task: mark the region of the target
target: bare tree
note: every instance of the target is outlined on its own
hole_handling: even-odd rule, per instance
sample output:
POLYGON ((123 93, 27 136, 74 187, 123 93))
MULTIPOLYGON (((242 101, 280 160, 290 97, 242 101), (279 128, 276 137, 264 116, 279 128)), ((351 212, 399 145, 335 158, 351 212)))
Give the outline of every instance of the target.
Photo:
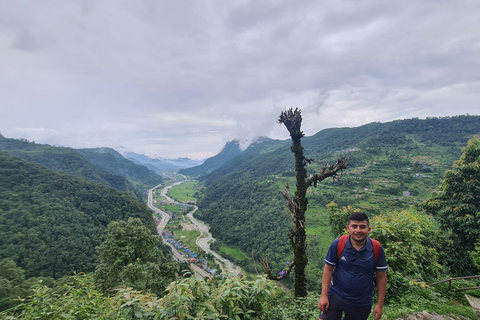
POLYGON ((286 185, 286 190, 282 193, 285 199, 292 218, 292 228, 289 235, 290 242, 293 250, 294 256, 293 262, 289 264, 287 270, 279 276, 274 276, 267 261, 262 256, 262 264, 263 270, 271 280, 281 280, 288 276, 293 268, 295 271, 295 284, 294 291, 295 297, 307 297, 305 270, 308 263, 305 224, 305 213, 307 209, 308 201, 306 194, 307 190, 312 184, 316 187, 318 182, 330 177, 335 180, 339 180, 341 176, 342 170, 347 168, 348 164, 348 160, 343 156, 338 159, 335 165, 324 164, 319 173, 308 177, 306 167, 312 163, 314 159, 309 159, 304 156, 304 149, 301 143, 301 139, 304 135, 301 129, 302 118, 301 114, 301 110, 290 108, 289 110, 283 111, 279 117, 278 122, 285 125, 289 132, 292 140, 291 150, 295 158, 296 184, 296 191, 294 196, 291 196, 288 182, 286 185))

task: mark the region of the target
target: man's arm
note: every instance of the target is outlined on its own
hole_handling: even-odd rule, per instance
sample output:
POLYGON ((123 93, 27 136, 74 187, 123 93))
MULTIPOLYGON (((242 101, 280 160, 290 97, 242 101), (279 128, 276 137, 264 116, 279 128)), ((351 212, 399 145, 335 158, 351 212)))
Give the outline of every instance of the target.
POLYGON ((385 271, 376 271, 377 287, 377 296, 378 298, 376 306, 374 307, 373 314, 375 320, 379 320, 382 316, 383 312, 383 306, 386 292, 387 282, 387 272, 385 271))
POLYGON ((321 311, 326 312, 329 306, 328 293, 329 288, 333 276, 333 272, 335 267, 327 264, 325 264, 323 272, 322 281, 322 293, 319 301, 318 306, 321 311))

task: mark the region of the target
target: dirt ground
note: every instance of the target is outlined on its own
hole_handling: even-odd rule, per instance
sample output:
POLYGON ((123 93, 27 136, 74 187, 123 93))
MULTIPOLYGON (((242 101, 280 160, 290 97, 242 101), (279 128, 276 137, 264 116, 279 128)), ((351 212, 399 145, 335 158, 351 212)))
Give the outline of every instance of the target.
POLYGON ((182 224, 182 229, 183 231, 187 231, 198 230, 198 229, 194 224, 190 223, 184 223, 186 224, 182 224))

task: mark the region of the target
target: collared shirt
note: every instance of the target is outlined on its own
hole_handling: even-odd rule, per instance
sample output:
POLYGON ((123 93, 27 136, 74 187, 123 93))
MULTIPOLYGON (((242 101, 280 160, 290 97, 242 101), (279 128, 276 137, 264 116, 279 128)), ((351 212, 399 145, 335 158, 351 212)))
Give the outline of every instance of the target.
POLYGON ((382 246, 378 260, 376 264, 371 240, 367 237, 366 244, 358 251, 350 244, 350 236, 345 244, 345 247, 339 259, 337 256, 337 246, 339 239, 334 240, 331 245, 324 260, 325 264, 335 267, 332 280, 332 284, 329 289, 329 293, 332 294, 344 302, 361 307, 371 307, 374 289, 373 279, 375 271, 387 271, 388 269, 383 247, 382 246))

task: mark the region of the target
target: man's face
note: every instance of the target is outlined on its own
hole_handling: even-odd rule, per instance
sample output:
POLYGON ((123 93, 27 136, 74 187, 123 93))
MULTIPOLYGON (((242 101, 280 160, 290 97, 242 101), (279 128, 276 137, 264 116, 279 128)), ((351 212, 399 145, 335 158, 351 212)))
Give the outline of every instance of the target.
POLYGON ((367 225, 367 221, 359 221, 351 220, 350 223, 346 227, 351 237, 351 239, 357 242, 363 242, 366 238, 371 230, 371 229, 372 228, 367 225))

